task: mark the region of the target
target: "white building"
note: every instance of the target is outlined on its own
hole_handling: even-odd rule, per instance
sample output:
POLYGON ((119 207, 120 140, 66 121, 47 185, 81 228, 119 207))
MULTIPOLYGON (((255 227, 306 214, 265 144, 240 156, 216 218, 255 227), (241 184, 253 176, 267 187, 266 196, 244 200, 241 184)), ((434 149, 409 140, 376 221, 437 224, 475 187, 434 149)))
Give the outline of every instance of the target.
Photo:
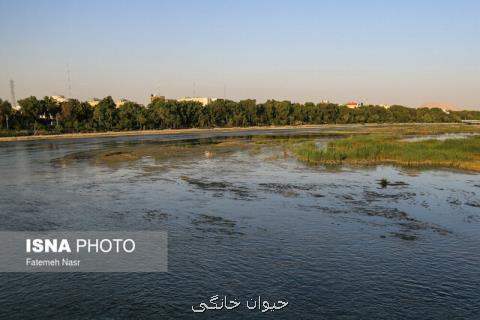
POLYGON ((97 106, 100 102, 100 100, 96 98, 92 99, 86 102, 91 106, 92 107, 93 107, 97 106))
POLYGON ((200 102, 204 107, 212 102, 217 100, 217 98, 203 97, 184 97, 177 100, 179 102, 189 101, 190 102, 200 102))
POLYGON ((157 101, 155 100, 164 101, 166 100, 165 97, 165 96, 158 95, 154 94, 151 94, 150 97, 150 102, 157 101))
POLYGON ((120 108, 122 106, 127 102, 129 101, 126 99, 120 99, 115 101, 116 108, 120 108))
POLYGON ((67 102, 69 99, 64 97, 63 95, 54 95, 50 97, 56 102, 59 103, 67 102))
POLYGON ((355 101, 350 101, 345 104, 346 107, 353 109, 357 108, 363 105, 362 103, 359 103, 355 101))

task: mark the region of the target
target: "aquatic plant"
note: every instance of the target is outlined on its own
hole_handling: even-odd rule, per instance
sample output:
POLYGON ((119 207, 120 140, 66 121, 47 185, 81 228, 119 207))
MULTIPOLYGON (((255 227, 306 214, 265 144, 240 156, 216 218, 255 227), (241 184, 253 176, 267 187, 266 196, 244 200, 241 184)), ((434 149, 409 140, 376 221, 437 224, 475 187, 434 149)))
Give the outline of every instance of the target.
POLYGON ((325 149, 320 149, 312 142, 303 143, 292 150, 293 154, 300 160, 309 164, 337 165, 342 164, 358 165, 393 164, 404 166, 433 166, 448 167, 480 171, 480 136, 475 136, 460 140, 448 139, 443 141, 432 139, 413 142, 402 141, 400 135, 362 135, 360 136, 351 136, 343 139, 330 141, 325 149))
POLYGON ((386 188, 389 184, 389 181, 387 179, 383 178, 379 181, 379 183, 382 188, 386 188))

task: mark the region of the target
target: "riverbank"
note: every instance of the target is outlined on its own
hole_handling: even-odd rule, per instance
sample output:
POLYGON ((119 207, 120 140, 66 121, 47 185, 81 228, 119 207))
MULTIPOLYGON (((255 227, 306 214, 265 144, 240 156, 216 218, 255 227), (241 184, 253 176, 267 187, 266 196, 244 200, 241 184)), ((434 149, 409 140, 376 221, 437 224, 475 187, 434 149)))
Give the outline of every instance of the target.
POLYGON ((410 123, 406 124, 335 124, 313 125, 279 126, 236 127, 228 128, 220 128, 200 129, 196 128, 182 129, 144 130, 136 131, 119 131, 78 133, 18 136, 0 137, 0 142, 43 140, 85 139, 92 138, 119 137, 138 136, 145 136, 168 135, 177 134, 181 135, 198 134, 243 132, 247 133, 253 131, 295 130, 296 129, 309 130, 307 129, 317 130, 321 129, 326 130, 330 129, 333 131, 325 133, 336 133, 335 129, 341 129, 343 134, 349 133, 347 129, 356 129, 352 133, 369 133, 372 131, 377 131, 387 132, 395 128, 397 132, 400 131, 404 134, 435 134, 447 132, 475 132, 479 131, 480 127, 454 123, 410 123))
POLYGON ((80 133, 59 134, 19 136, 0 137, 0 142, 17 141, 45 140, 72 139, 100 138, 109 137, 145 136, 147 136, 181 134, 202 134, 228 132, 245 132, 261 130, 280 130, 291 129, 328 128, 345 127, 345 125, 323 125, 319 126, 315 125, 300 125, 298 126, 273 126, 251 127, 216 128, 202 129, 195 128, 181 129, 144 130, 134 131, 114 131, 102 132, 80 133))

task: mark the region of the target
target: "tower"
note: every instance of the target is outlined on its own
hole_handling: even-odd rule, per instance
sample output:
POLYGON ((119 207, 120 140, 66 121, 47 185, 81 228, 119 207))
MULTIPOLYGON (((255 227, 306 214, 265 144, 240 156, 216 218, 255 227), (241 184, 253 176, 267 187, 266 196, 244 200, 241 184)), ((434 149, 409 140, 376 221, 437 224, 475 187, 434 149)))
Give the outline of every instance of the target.
POLYGON ((17 102, 15 96, 15 92, 14 81, 12 78, 10 81, 10 88, 11 98, 12 108, 16 109, 17 107, 17 102))

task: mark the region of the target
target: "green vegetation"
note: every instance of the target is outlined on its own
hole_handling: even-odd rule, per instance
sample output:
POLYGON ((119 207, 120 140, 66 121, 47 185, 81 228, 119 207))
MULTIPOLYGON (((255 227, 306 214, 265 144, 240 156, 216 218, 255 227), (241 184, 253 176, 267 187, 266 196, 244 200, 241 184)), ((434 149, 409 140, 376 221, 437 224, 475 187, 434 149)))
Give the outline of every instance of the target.
POLYGON ((389 182, 386 178, 382 178, 379 183, 382 188, 386 188, 389 184, 389 182))
POLYGON ((344 164, 351 165, 363 165, 390 164, 415 167, 424 166, 446 167, 480 171, 480 137, 476 136, 460 140, 456 139, 440 140, 428 140, 412 142, 402 141, 399 136, 371 135, 361 135, 330 141, 325 149, 318 148, 314 142, 305 142, 293 148, 293 152, 299 160, 311 164, 334 165, 344 164))
POLYGON ((278 125, 320 124, 379 123, 436 123, 459 122, 465 119, 480 119, 480 111, 445 112, 437 108, 423 108, 417 109, 396 105, 387 109, 380 106, 368 105, 353 109, 331 103, 293 103, 289 101, 280 101, 270 100, 264 103, 258 103, 254 100, 231 101, 219 99, 205 106, 197 102, 180 102, 173 100, 156 99, 146 107, 134 102, 127 102, 118 108, 111 97, 106 97, 93 107, 87 103, 72 99, 60 103, 47 96, 40 100, 32 96, 18 101, 21 107, 18 111, 13 109, 8 101, 0 100, 0 131, 20 132, 32 134, 115 131, 120 130, 170 129, 191 128, 236 127, 278 125))
POLYGON ((12 117, 13 109, 12 109, 10 104, 8 101, 4 101, 0 98, 0 130, 9 130, 10 126, 10 118, 12 117))

